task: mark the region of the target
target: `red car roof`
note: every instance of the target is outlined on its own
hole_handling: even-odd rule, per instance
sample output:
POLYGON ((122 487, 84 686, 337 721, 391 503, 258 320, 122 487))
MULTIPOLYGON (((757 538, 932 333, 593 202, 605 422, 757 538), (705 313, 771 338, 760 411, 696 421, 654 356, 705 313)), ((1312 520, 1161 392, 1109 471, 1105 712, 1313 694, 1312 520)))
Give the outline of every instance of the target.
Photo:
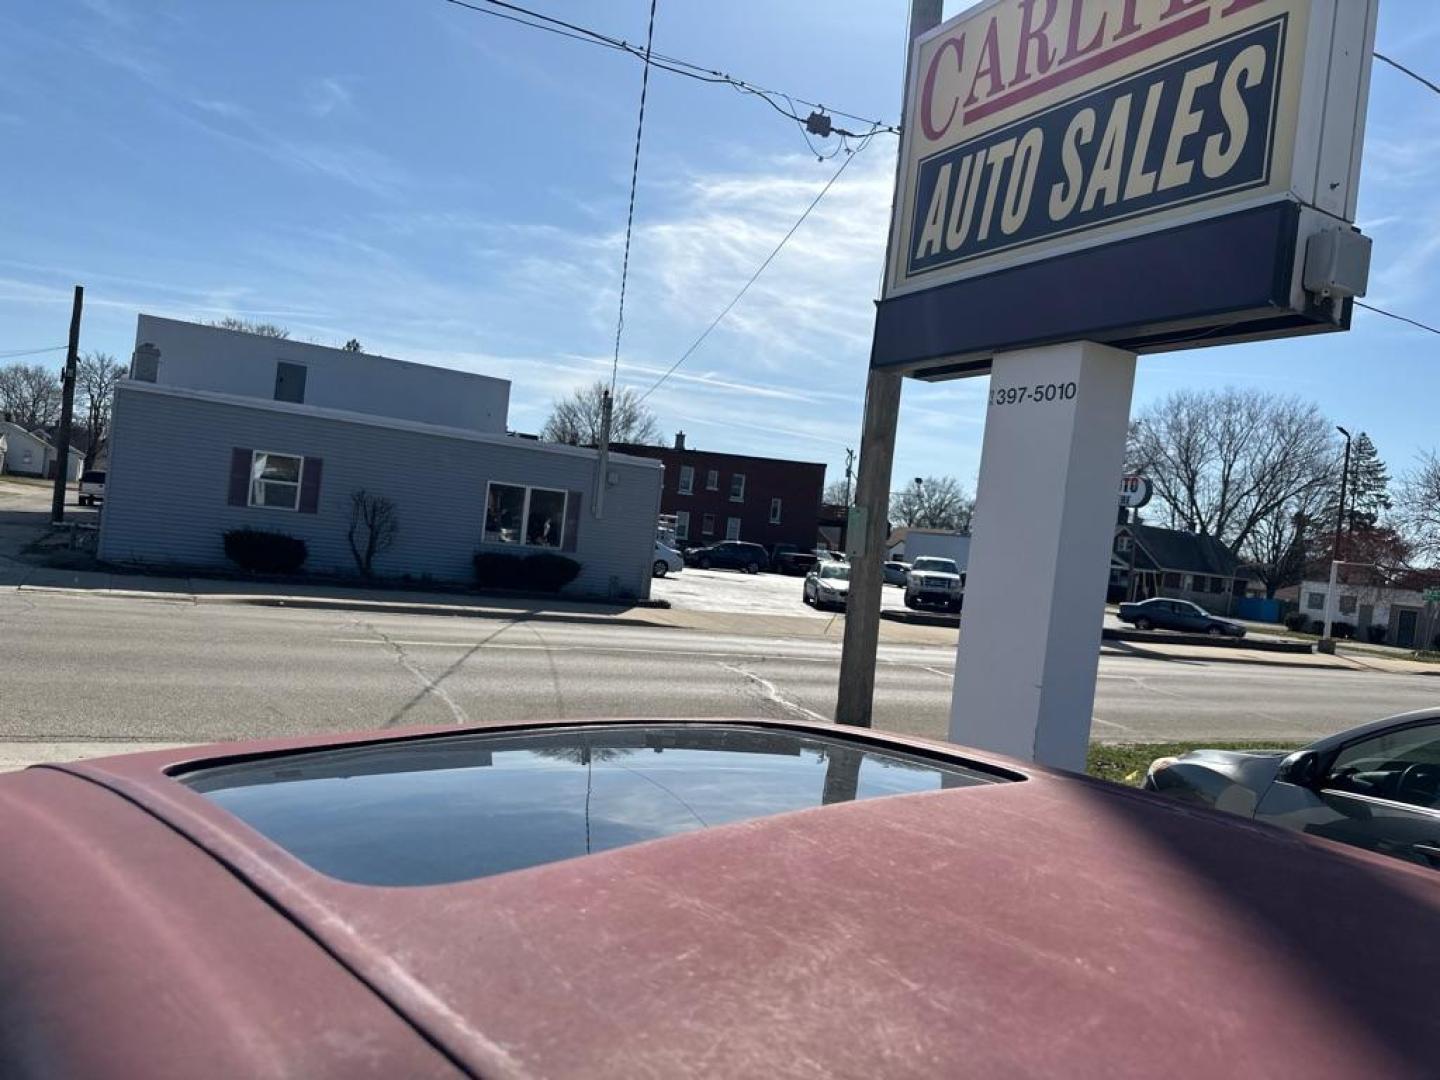
MULTIPOLYGON (((47 833, 0 855, 0 1033, 9 1042, 26 1011, 50 1016, 50 1039, 148 1041, 169 1024, 171 1045, 245 1050, 225 1028, 233 999, 255 992, 255 965, 273 963, 262 1009, 240 1017, 283 1057, 287 1025, 326 1031, 326 1052, 362 1044, 395 1075, 414 1075, 447 1061, 483 1076, 874 1076, 1433 1075, 1440 1022, 1440 878, 1418 868, 1085 779, 1025 767, 1028 780, 842 804, 736 824, 457 884, 398 888, 346 884, 315 872, 164 772, 206 754, 171 750, 0 777, 4 820, 47 833), (148 1000, 149 1022, 125 1028, 136 1002, 81 986, 90 957, 125 951, 117 935, 143 917, 107 919, 106 874, 128 887, 147 879, 171 947, 146 959, 149 980, 187 988, 184 1001, 148 1000), (88 1007, 68 1032, 61 1021, 74 994, 88 1007), (64 960, 51 980, 13 976, 54 962, 64 960), (380 998, 395 1012, 374 1021, 380 998)), ((313 739, 244 746, 245 752, 356 740, 313 739)))

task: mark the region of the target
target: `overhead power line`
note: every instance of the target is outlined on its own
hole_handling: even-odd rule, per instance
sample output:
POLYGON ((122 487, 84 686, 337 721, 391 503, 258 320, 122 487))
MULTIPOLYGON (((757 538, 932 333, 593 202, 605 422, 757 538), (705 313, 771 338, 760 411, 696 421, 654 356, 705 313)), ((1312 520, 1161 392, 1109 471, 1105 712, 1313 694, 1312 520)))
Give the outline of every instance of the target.
POLYGON ((619 296, 611 385, 610 389, 613 394, 617 377, 620 349, 624 320, 624 309, 638 175, 643 134, 651 51, 657 0, 651 0, 645 52, 645 65, 643 69, 628 208, 619 296))
POLYGON ((1434 92, 1440 95, 1440 86, 1393 59, 1377 51, 1373 53, 1374 57, 1400 71, 1434 92))
POLYGON ((1353 302, 1356 306, 1375 313, 1434 334, 1440 334, 1440 329, 1408 317, 1396 314, 1364 302, 1357 300, 1353 302))
POLYGON ((502 0, 443 0, 449 4, 480 14, 501 19, 584 43, 626 53, 645 62, 648 66, 707 83, 728 85, 740 93, 758 97, 781 115, 805 127, 810 119, 798 114, 795 104, 857 122, 870 128, 870 132, 856 132, 835 128, 834 132, 843 137, 860 138, 876 132, 899 133, 898 126, 831 107, 782 91, 766 88, 709 67, 676 57, 648 51, 619 38, 502 0), (778 98, 790 103, 788 109, 779 103, 778 98))
POLYGON ((10 359, 34 355, 39 355, 52 352, 63 351, 67 349, 67 345, 59 345, 59 346, 37 349, 19 350, 4 352, 0 352, 0 359, 10 359))
POLYGON ((692 343, 672 366, 645 391, 637 401, 642 402, 664 383, 699 347, 719 324, 739 302, 792 237, 858 154, 868 146, 873 132, 866 135, 853 152, 848 154, 837 169, 775 247, 766 257, 736 294, 692 343))

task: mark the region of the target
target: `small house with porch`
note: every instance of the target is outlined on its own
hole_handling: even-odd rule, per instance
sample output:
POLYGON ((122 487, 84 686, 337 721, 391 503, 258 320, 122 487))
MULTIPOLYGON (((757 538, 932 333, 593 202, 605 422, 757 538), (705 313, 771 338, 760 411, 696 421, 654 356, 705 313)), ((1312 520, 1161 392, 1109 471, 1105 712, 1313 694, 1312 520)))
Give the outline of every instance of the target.
POLYGON ((1248 581, 1238 556, 1223 542, 1209 535, 1137 524, 1123 524, 1118 527, 1112 552, 1107 603, 1138 601, 1160 596, 1191 601, 1216 614, 1232 615, 1246 591, 1248 581))

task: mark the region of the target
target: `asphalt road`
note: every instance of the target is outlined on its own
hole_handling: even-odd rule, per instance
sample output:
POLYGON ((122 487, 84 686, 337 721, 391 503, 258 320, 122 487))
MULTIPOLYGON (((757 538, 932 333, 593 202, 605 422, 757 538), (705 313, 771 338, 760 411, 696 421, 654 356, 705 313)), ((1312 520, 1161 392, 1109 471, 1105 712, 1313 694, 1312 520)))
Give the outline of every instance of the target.
MULTIPOLYGON (((711 635, 692 631, 617 625, 607 620, 500 620, 293 610, 36 592, 0 592, 0 762, 8 764, 106 749, 112 743, 206 741, 419 723, 442 724, 541 717, 794 715, 828 718, 833 708, 839 649, 833 642, 711 635)), ((1100 661, 1094 736, 1109 741, 1160 741, 1172 739, 1309 739, 1400 710, 1440 704, 1440 680, 1421 676, 1105 656, 1100 661)), ((935 646, 882 646, 877 677, 876 726, 943 738, 947 728, 953 649, 935 646)))

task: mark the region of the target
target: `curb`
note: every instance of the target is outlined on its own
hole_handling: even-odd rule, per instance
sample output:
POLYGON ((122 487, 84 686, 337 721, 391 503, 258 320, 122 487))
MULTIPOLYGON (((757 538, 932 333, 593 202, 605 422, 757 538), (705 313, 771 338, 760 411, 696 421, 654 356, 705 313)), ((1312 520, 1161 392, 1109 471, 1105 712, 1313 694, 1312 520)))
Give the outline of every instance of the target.
POLYGON ((1272 659, 1252 656, 1223 655, 1223 649, 1215 655, 1198 656, 1174 655, 1152 651, 1137 647, 1130 642, 1112 639, 1107 644, 1116 651, 1111 655, 1120 655, 1155 661, 1232 664, 1246 666, 1282 667, 1293 670, 1340 671, 1378 670, 1357 665, 1349 666, 1342 664, 1311 664, 1276 658, 1272 659))
POLYGON ((1314 654, 1312 643, 1299 641, 1263 641, 1246 639, 1214 638, 1207 635, 1170 634, 1106 627, 1102 629, 1102 640, 1129 642, 1160 645, 1175 645, 1216 649, 1301 654, 1314 654))
MULTIPOLYGON (((196 604, 225 605, 399 614, 516 620, 543 619, 548 621, 597 622, 608 624, 653 627, 665 625, 644 619, 600 611, 516 610, 411 602, 394 602, 339 598, 247 595, 239 594, 194 594, 192 598, 196 604)), ((130 594, 164 596, 168 594, 130 594)))

